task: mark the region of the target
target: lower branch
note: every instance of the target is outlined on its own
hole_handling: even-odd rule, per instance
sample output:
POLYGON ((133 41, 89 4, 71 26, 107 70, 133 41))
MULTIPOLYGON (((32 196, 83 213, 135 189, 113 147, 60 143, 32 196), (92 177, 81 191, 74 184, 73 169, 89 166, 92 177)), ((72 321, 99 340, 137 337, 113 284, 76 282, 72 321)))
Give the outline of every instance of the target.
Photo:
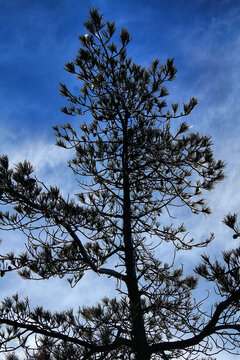
POLYGON ((198 344, 205 338, 216 333, 217 330, 232 329, 236 330, 240 332, 240 325, 234 324, 228 324, 216 326, 221 314, 233 303, 240 300, 240 290, 237 290, 228 298, 224 301, 220 302, 217 306, 215 311, 211 319, 207 325, 203 328, 201 332, 197 335, 187 339, 177 341, 167 342, 158 343, 150 346, 150 352, 151 354, 165 351, 176 350, 184 349, 198 344))
POLYGON ((53 330, 42 329, 35 325, 31 324, 23 324, 17 321, 12 320, 8 319, 0 319, 0 324, 3 324, 27 330, 36 334, 42 335, 67 342, 77 345, 81 346, 88 349, 93 353, 102 352, 108 352, 116 349, 122 346, 132 346, 132 341, 124 338, 118 337, 113 343, 104 345, 95 345, 79 339, 58 332, 53 330))

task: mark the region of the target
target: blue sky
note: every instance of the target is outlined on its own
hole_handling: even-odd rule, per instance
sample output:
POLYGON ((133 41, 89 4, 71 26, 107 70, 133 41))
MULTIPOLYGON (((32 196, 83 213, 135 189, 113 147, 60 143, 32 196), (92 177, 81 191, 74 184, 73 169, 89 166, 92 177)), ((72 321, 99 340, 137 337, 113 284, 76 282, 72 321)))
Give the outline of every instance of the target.
MULTIPOLYGON (((77 86, 72 77, 63 71, 64 63, 73 60, 79 45, 77 36, 85 31, 81 24, 86 20, 89 6, 99 6, 107 19, 116 21, 116 26, 127 27, 133 38, 129 48, 129 55, 139 64, 148 65, 153 58, 159 57, 163 61, 170 57, 174 57, 178 71, 176 79, 171 85, 169 98, 173 101, 187 102, 192 95, 199 98, 199 104, 189 119, 194 130, 212 135, 216 157, 226 161, 228 178, 212 192, 206 195, 213 210, 213 215, 207 219, 184 212, 180 214, 187 225, 190 232, 198 239, 202 239, 214 230, 217 239, 206 251, 214 256, 222 250, 236 246, 231 233, 221 222, 226 213, 238 211, 240 207, 240 192, 239 188, 240 168, 240 40, 240 2, 236 0, 148 0, 95 0, 0 0, 0 96, 1 100, 0 115, 0 154, 7 153, 13 163, 28 158, 34 165, 40 178, 48 183, 60 185, 64 193, 72 192, 75 187, 71 175, 65 165, 68 155, 65 151, 55 147, 53 133, 51 126, 72 120, 62 114, 59 109, 65 102, 58 93, 58 81, 63 82, 71 86, 77 86)), ((24 296, 28 294, 34 303, 46 303, 51 309, 58 308, 71 307, 76 304, 94 302, 97 294, 100 297, 111 293, 111 287, 105 279, 101 281, 93 276, 87 276, 78 287, 70 292, 64 280, 30 283, 10 276, 1 282, 2 296, 9 295, 17 291, 24 296), (62 302, 56 301, 61 296, 62 302)), ((0 233, 0 237, 4 239, 2 250, 18 247, 24 240, 22 235, 0 233)), ((188 270, 197 263, 201 252, 194 251, 190 258, 186 258, 187 254, 181 254, 179 261, 185 262, 188 270)), ((222 359, 224 355, 218 355, 217 359, 222 359)))

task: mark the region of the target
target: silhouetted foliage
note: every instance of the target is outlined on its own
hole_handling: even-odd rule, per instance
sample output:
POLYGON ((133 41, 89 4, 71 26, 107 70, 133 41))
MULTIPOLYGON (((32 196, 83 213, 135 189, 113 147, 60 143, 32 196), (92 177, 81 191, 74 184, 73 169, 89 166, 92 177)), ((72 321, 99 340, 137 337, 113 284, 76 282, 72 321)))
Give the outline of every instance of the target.
MULTIPOLYGON (((54 276, 67 277, 71 287, 76 286, 87 271, 91 271, 107 279, 111 277, 116 279, 116 298, 105 297, 94 306, 83 306, 78 309, 52 313, 39 306, 32 310, 27 299, 20 300, 18 295, 3 300, 0 311, 1 327, 1 351, 8 352, 20 347, 30 354, 33 335, 40 351, 35 359, 67 360, 108 359, 195 359, 211 354, 213 344, 217 351, 222 349, 233 351, 239 344, 239 298, 239 262, 240 248, 222 254, 226 265, 217 261, 213 264, 205 254, 196 270, 197 274, 214 284, 218 297, 214 295, 212 301, 216 304, 205 311, 203 307, 203 300, 196 301, 192 292, 198 287, 198 276, 194 275, 184 275, 182 267, 175 267, 174 258, 165 263, 161 259, 161 247, 167 243, 172 246, 174 255, 179 250, 191 251, 195 247, 205 247, 214 237, 199 242, 189 237, 184 225, 173 219, 172 212, 175 207, 185 207, 194 214, 209 214, 210 210, 201 196, 202 190, 211 190, 223 177, 223 161, 214 161, 210 136, 192 132, 188 124, 177 120, 188 116, 197 104, 197 99, 193 98, 181 107, 178 103, 167 105, 166 99, 168 94, 165 84, 175 79, 176 69, 172 58, 162 65, 157 58, 148 68, 133 63, 127 56, 126 48, 130 41, 130 35, 126 29, 121 29, 119 41, 115 40, 115 24, 104 20, 98 9, 91 9, 89 18, 85 25, 87 33, 78 37, 81 45, 74 62, 67 63, 65 69, 79 80, 81 88, 77 94, 73 94, 65 85, 61 84, 60 94, 71 104, 61 110, 68 115, 86 117, 80 123, 79 129, 75 130, 70 123, 60 126, 54 126, 58 146, 75 150, 75 155, 68 165, 76 177, 79 190, 75 197, 64 198, 56 186, 47 187, 34 174, 34 168, 27 160, 10 168, 6 154, 0 158, 0 200, 2 205, 6 205, 7 211, 0 214, 1 228, 8 230, 20 230, 25 234, 27 252, 18 254, 12 253, 2 255, 1 277, 15 270, 25 279, 47 279, 54 276), (48 353, 41 352, 43 347, 48 353)), ((234 237, 240 236, 235 215, 228 215, 223 221, 235 231, 234 237)), ((14 359, 14 355, 9 355, 8 359, 14 359)))
POLYGON ((52 360, 52 359, 49 352, 46 350, 47 349, 43 347, 38 350, 38 351, 33 354, 29 356, 28 356, 26 360, 52 360))

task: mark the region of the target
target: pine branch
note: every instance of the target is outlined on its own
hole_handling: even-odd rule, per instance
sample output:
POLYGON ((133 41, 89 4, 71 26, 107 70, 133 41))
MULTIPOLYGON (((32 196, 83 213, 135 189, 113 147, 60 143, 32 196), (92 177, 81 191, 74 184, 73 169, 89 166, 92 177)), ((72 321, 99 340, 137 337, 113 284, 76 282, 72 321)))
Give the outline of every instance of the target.
POLYGON ((240 301, 240 290, 237 290, 230 296, 225 300, 221 302, 217 305, 215 310, 210 320, 207 325, 203 327, 199 334, 190 338, 177 341, 164 342, 152 345, 150 345, 150 350, 151 354, 160 352, 164 351, 177 350, 189 348, 199 344, 203 340, 207 337, 215 334, 217 330, 222 329, 231 329, 240 330, 240 325, 235 324, 217 325, 217 323, 222 313, 229 307, 236 302, 240 301))

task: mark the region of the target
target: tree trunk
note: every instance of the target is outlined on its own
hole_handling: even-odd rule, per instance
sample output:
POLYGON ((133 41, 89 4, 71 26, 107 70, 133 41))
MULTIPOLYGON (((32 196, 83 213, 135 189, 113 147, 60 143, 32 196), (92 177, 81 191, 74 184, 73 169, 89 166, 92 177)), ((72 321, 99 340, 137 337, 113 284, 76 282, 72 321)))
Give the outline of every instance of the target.
POLYGON ((135 252, 132 239, 131 220, 131 211, 130 188, 129 180, 128 157, 127 125, 123 134, 123 155, 122 159, 123 163, 123 233, 125 249, 125 255, 126 273, 127 277, 126 282, 130 303, 130 308, 132 320, 132 337, 135 345, 134 349, 136 356, 136 360, 150 360, 145 330, 144 321, 141 304, 141 300, 138 285, 136 271, 136 267, 135 252))

